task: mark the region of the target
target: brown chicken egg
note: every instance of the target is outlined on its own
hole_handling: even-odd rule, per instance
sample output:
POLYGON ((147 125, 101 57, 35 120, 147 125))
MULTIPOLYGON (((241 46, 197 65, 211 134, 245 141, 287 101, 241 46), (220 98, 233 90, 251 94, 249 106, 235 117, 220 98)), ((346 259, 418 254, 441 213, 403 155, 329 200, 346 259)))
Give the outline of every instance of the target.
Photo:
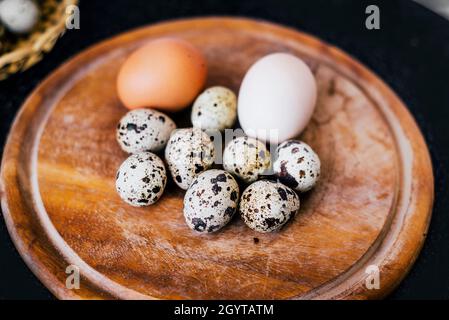
POLYGON ((184 40, 175 38, 162 38, 151 41, 137 50, 129 56, 120 69, 117 80, 117 88, 119 97, 125 106, 130 109, 145 107, 151 107, 166 111, 178 111, 190 105, 202 89, 205 83, 207 74, 207 65, 205 57, 196 47, 184 40))

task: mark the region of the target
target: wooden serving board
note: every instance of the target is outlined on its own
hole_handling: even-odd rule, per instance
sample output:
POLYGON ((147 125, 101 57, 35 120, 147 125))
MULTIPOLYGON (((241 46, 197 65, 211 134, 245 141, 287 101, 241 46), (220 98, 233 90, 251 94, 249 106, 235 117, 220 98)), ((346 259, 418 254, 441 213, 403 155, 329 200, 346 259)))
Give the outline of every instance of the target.
MULTIPOLYGON (((163 23, 132 31, 103 42, 81 53, 51 74, 26 100, 15 121, 4 152, 1 171, 1 205, 10 234, 24 260, 41 281, 59 298, 254 299, 292 299, 303 298, 362 299, 383 297, 393 289, 406 274, 417 256, 425 238, 433 201, 433 175, 427 147, 415 122, 405 106, 383 81, 345 53, 306 34, 266 22, 229 18, 204 18, 163 23), (290 52, 305 59, 315 74, 319 88, 318 105, 312 121, 301 137, 316 150, 322 160, 322 179, 316 188, 301 198, 302 206, 299 214, 280 233, 260 234, 248 229, 237 216, 222 231, 209 235, 198 235, 186 226, 182 213, 183 192, 171 183, 158 204, 145 208, 133 208, 121 201, 115 191, 115 172, 126 156, 115 141, 115 126, 126 111, 117 98, 115 80, 119 67, 130 52, 146 41, 162 36, 174 36, 186 39, 200 48, 206 55, 209 67, 208 85, 225 85, 237 91, 247 68, 260 57, 275 51, 290 52), (66 289, 66 268, 70 265, 78 266, 82 276, 80 289, 66 289), (380 289, 369 289, 365 286, 368 266, 377 266, 380 272, 380 289)), ((188 126, 189 111, 174 116, 179 126, 188 126)))

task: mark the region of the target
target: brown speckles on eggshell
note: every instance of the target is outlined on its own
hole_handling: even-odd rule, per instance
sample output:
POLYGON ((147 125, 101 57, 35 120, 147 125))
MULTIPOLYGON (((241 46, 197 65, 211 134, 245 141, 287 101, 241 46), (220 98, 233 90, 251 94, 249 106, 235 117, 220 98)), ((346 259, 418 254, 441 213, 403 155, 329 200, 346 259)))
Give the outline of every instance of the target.
POLYGON ((204 132, 198 129, 190 128, 178 130, 172 134, 167 144, 165 155, 169 170, 177 185, 181 188, 185 190, 189 187, 193 180, 197 176, 202 172, 206 170, 213 164, 215 157, 215 151, 214 146, 208 135, 204 132))
POLYGON ((213 169, 203 172, 196 178, 187 191, 184 200, 184 214, 187 224, 194 230, 200 232, 214 232, 220 229, 229 222, 237 209, 239 189, 238 185, 234 178, 229 174, 222 170, 213 169), (193 218, 198 218, 205 222, 205 227, 198 230, 191 222, 193 218))
POLYGON ((135 206, 141 206, 153 204, 162 196, 166 183, 166 172, 161 159, 152 153, 144 152, 129 156, 120 167, 117 173, 116 187, 117 191, 122 199, 129 204, 135 206))
POLYGON ((273 170, 280 181, 300 192, 305 192, 314 187, 317 182, 320 175, 320 168, 321 166, 319 156, 314 152, 310 146, 303 142, 295 140, 288 140, 277 147, 277 158, 273 164, 273 170))
POLYGON ((270 232, 279 230, 292 216, 291 212, 296 212, 299 208, 299 198, 297 194, 289 188, 281 183, 267 180, 260 180, 250 185, 242 194, 240 205, 239 212, 243 220, 250 228, 260 232, 270 232), (278 195, 273 197, 272 195, 278 195))
POLYGON ((164 146, 171 133, 176 127, 175 123, 166 115, 158 111, 150 109, 136 109, 130 111, 122 118, 117 126, 116 135, 116 139, 123 150, 128 153, 136 153, 146 151, 150 151, 155 152, 161 150, 164 146))

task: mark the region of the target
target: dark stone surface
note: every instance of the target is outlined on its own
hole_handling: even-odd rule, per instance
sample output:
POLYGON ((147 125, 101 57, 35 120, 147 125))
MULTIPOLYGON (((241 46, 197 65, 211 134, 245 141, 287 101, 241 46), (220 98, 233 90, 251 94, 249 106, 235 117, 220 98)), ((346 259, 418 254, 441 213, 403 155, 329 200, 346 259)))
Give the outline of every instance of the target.
MULTIPOLYGON (((449 278, 446 273, 449 268, 449 201, 447 171, 449 164, 449 32, 449 22, 409 0, 398 1, 326 0, 302 1, 261 0, 251 1, 191 1, 183 0, 143 1, 139 0, 105 1, 81 0, 81 29, 68 31, 44 60, 24 73, 16 75, 0 83, 0 144, 2 149, 14 116, 26 97, 41 80, 64 61, 83 49, 101 40, 132 28, 163 20, 189 16, 212 15, 234 15, 260 18, 288 25, 312 34, 341 48, 357 58, 374 71, 389 84, 406 103, 423 132, 431 151, 435 176, 436 197, 432 221, 427 239, 422 252, 412 270, 390 298, 394 299, 415 298, 449 298, 449 278), (368 4, 378 4, 381 12, 381 30, 369 31, 365 28, 365 9, 368 4)), ((12 244, 2 218, 0 221, 0 299, 48 299, 53 297, 29 271, 12 244)))

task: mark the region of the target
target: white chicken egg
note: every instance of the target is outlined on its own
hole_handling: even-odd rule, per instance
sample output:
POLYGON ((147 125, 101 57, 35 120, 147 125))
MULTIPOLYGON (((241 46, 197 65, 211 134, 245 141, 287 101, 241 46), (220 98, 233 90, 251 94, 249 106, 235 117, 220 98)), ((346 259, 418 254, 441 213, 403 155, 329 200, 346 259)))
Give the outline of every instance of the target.
POLYGON ((260 180, 248 186, 242 194, 239 209, 240 215, 247 226, 256 231, 265 233, 279 230, 283 226, 296 214, 300 207, 300 201, 298 195, 288 187, 281 183, 267 180, 260 180))
POLYGON ((232 175, 225 171, 213 169, 204 172, 194 179, 186 193, 184 199, 184 215, 187 225, 193 230, 200 232, 210 233, 218 230, 225 226, 232 218, 237 208, 239 196, 239 187, 232 175))
POLYGON ((230 89, 220 86, 217 86, 206 89, 203 93, 198 96, 193 105, 191 119, 193 126, 207 131, 210 130, 216 130, 221 131, 227 128, 231 128, 236 120, 237 108, 237 99, 235 94, 230 89))
POLYGON ((270 168, 271 162, 270 153, 267 149, 264 143, 256 139, 244 136, 246 137, 239 137, 232 140, 227 144, 223 154, 223 165, 224 169, 245 181, 244 182, 249 183, 257 180, 260 175, 270 168))
POLYGON ((245 76, 240 88, 238 100, 238 115, 241 126, 247 135, 272 143, 278 143, 295 137, 301 133, 308 123, 314 111, 317 95, 317 87, 314 76, 308 66, 298 57, 285 53, 273 53, 262 58, 253 64, 245 76))
POLYGON ((189 128, 185 129, 177 129, 171 136, 165 150, 165 157, 171 174, 176 184, 181 188, 185 190, 188 189, 194 178, 204 171, 210 168, 214 161, 215 157, 215 147, 209 136, 203 131, 197 128, 189 128))
POLYGON ((122 118, 117 126, 116 135, 116 139, 123 150, 128 153, 136 153, 146 151, 156 152, 162 149, 167 143, 171 133, 176 127, 176 125, 173 120, 166 115, 158 111, 150 109, 135 109, 130 111, 122 118))
POLYGON ((279 145, 277 149, 277 157, 273 165, 274 172, 281 182, 300 192, 305 192, 313 188, 319 179, 320 175, 320 170, 321 164, 318 156, 308 144, 297 140, 289 140, 279 145))
POLYGON ((5 26, 9 30, 14 33, 21 34, 29 32, 36 25, 39 15, 39 9, 35 2, 30 0, 4 0, 0 2, 0 20, 5 26))

